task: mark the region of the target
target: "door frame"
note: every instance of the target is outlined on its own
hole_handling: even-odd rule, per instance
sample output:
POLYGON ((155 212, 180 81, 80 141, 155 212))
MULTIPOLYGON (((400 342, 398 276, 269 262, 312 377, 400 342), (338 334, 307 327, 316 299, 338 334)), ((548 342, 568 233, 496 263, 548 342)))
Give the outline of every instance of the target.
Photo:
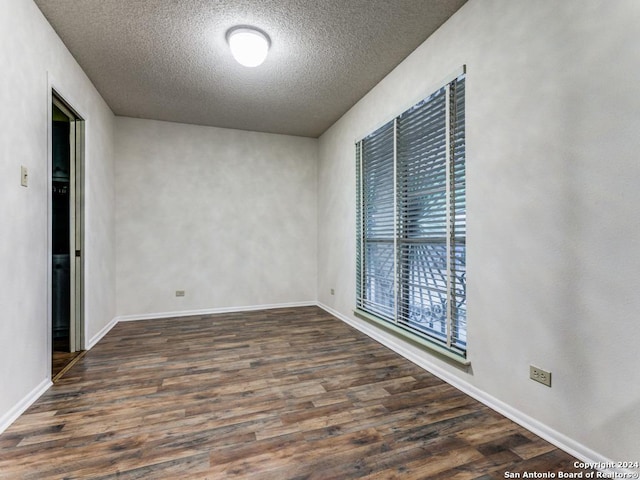
POLYGON ((53 141, 52 129, 53 125, 53 103, 70 119, 70 233, 70 271, 71 275, 70 296, 70 343, 71 351, 79 351, 85 349, 85 311, 84 300, 85 272, 84 257, 85 191, 84 187, 85 167, 85 120, 59 90, 54 87, 49 77, 48 93, 47 154, 47 210, 48 214, 47 229, 47 325, 48 371, 51 379, 52 355, 52 290, 53 286, 52 257, 53 246, 52 231, 52 183, 53 161, 52 151, 53 141))

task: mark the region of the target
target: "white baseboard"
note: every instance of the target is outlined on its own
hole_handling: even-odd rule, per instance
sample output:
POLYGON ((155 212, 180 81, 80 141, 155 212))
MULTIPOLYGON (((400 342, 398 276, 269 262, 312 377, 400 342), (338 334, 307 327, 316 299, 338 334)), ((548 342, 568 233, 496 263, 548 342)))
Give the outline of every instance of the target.
POLYGON ((89 350, 95 346, 118 322, 117 317, 113 319, 95 335, 93 336, 85 346, 85 350, 89 350))
POLYGON ((28 394, 16 405, 4 415, 0 419, 0 434, 3 432, 21 415, 44 393, 51 387, 52 383, 49 379, 45 379, 34 389, 28 394))
MULTIPOLYGON (((407 359, 418 366, 440 378, 444 381, 547 441, 585 463, 595 465, 594 468, 607 471, 615 471, 607 468, 597 468, 613 463, 613 461, 531 417, 516 409, 445 370, 424 356, 418 355, 408 347, 406 343, 399 339, 390 335, 384 335, 381 330, 363 320, 348 317, 321 303, 317 303, 319 307, 407 359)), ((625 470, 615 470, 621 472, 629 472, 625 470)))
POLYGON ((117 317, 117 321, 133 321, 166 318, 182 317, 240 312, 247 311, 267 310, 271 309, 313 306, 317 306, 317 301, 296 302, 277 304, 271 304, 247 306, 225 307, 206 309, 165 312, 160 312, 145 314, 139 314, 125 315, 117 317))

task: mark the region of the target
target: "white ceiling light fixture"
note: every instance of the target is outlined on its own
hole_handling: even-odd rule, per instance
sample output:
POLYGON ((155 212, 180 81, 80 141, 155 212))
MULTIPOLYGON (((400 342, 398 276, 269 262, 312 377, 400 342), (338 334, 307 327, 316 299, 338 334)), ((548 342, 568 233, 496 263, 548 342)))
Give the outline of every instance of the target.
POLYGON ((242 65, 248 67, 256 67, 263 63, 267 56, 270 45, 270 39, 265 33, 253 27, 240 26, 229 29, 226 35, 230 49, 235 59, 242 65))

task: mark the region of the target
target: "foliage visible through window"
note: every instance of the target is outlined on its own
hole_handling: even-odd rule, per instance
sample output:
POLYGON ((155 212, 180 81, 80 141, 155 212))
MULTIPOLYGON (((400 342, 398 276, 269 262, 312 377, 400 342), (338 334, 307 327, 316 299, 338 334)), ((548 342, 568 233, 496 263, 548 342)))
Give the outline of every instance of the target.
POLYGON ((465 121, 464 116, 465 78, 464 73, 356 144, 358 212, 357 245, 357 309, 397 325, 406 331, 442 345, 459 354, 466 353, 466 213, 465 190, 465 121))

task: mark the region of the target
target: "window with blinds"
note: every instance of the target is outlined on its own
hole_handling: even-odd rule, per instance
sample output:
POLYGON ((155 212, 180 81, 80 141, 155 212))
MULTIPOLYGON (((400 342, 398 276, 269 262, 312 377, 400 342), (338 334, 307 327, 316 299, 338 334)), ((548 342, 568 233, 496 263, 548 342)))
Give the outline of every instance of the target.
POLYGON ((357 184, 357 310, 383 320, 405 332, 437 344, 456 354, 464 356, 466 352, 466 216, 465 193, 465 122, 464 118, 465 74, 461 74, 423 100, 356 143, 357 184))

